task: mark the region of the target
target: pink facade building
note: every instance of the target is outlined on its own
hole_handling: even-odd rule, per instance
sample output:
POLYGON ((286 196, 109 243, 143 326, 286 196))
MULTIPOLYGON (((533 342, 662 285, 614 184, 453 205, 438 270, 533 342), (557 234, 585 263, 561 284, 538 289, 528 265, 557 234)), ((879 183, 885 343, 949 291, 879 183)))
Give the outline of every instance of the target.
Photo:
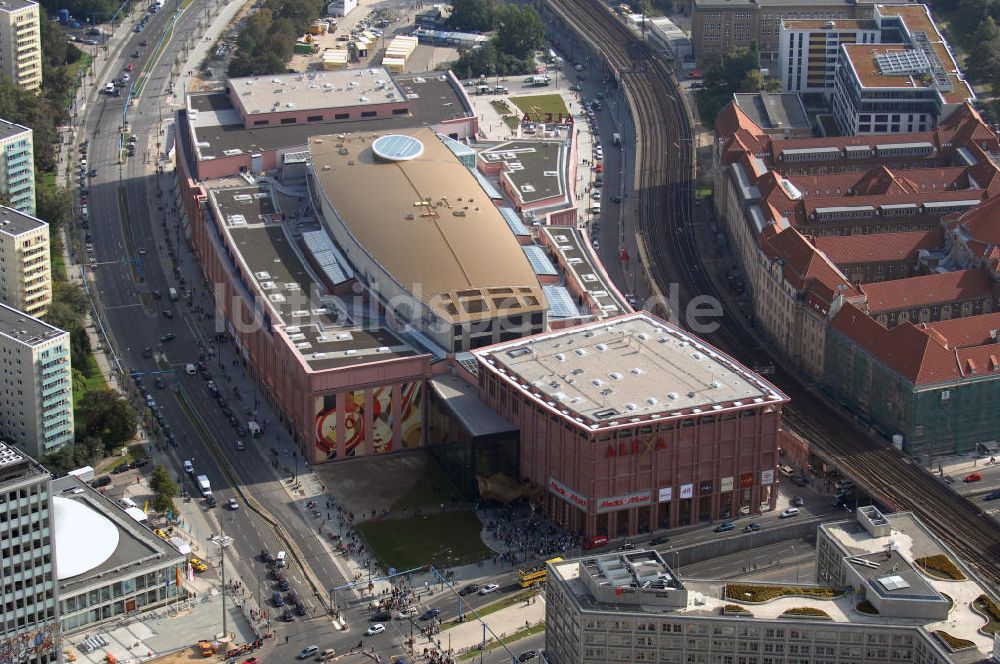
POLYGON ((643 312, 525 338, 474 351, 479 364, 479 391, 481 400, 520 429, 520 480, 545 489, 545 512, 558 523, 589 536, 623 536, 776 508, 776 473, 782 406, 789 400, 771 384, 705 342, 664 321, 643 312))

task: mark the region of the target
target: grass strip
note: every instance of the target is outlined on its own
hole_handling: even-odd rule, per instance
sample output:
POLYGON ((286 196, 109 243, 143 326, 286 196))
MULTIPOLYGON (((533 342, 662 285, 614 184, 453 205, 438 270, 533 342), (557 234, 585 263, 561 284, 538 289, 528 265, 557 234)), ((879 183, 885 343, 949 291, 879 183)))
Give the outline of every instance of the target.
MULTIPOLYGON (((529 589, 519 592, 495 602, 479 607, 476 611, 479 617, 482 617, 509 607, 526 601, 530 598, 539 595, 537 591, 529 589)), ((448 629, 470 621, 475 618, 470 608, 466 614, 466 620, 460 621, 456 618, 446 621, 441 624, 441 629, 448 629)))
MULTIPOLYGON (((536 625, 520 630, 509 637, 504 637, 502 643, 495 641, 488 643, 483 652, 488 654, 500 648, 504 645, 508 646, 520 640, 536 634, 542 633, 545 628, 545 622, 543 621, 536 625)), ((468 661, 476 658, 481 652, 477 649, 473 649, 457 657, 455 661, 468 661)))

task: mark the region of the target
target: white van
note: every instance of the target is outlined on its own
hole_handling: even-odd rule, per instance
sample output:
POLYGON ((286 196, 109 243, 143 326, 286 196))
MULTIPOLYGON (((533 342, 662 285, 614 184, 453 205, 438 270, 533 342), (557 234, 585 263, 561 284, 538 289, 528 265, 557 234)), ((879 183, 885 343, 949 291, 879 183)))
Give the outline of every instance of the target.
POLYGON ((601 213, 601 203, 599 202, 595 202, 592 206, 591 208, 591 212, 596 215, 597 215, 601 213))
POLYGON ((274 564, 276 568, 281 568, 285 567, 286 563, 286 552, 282 550, 277 552, 275 558, 275 562, 274 564))
POLYGON ((189 460, 185 459, 183 463, 185 472, 189 474, 194 474, 194 468, 192 462, 189 460))
POLYGON ((107 94, 113 94, 115 90, 115 86, 114 83, 107 83, 105 87, 104 92, 107 94))
POLYGON ((196 366, 191 363, 187 363, 185 369, 187 375, 192 376, 196 375, 197 371, 196 366))

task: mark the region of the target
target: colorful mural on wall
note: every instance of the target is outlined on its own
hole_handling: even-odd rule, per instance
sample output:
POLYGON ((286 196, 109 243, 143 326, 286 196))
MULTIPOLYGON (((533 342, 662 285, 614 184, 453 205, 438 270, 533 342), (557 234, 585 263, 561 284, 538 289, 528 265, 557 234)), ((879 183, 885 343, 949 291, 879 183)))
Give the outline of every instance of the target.
POLYGON ((52 651, 55 646, 59 631, 59 626, 56 622, 36 627, 34 631, 14 636, 0 641, 0 664, 20 664, 52 651))
POLYGON ((401 413, 400 434, 401 447, 407 449, 421 446, 423 434, 423 382, 413 382, 400 384, 400 409, 401 413))
POLYGON ((377 387, 371 391, 371 421, 365 422, 365 391, 361 390, 344 393, 343 424, 342 430, 337 427, 337 400, 334 394, 317 400, 317 413, 315 421, 315 444, 327 461, 338 457, 338 445, 343 442, 343 452, 346 457, 360 456, 369 453, 364 443, 370 425, 372 442, 371 453, 378 454, 418 447, 423 443, 423 385, 419 382, 377 387), (398 411, 393 405, 394 391, 398 392, 398 411), (399 435, 395 434, 398 419, 399 435))

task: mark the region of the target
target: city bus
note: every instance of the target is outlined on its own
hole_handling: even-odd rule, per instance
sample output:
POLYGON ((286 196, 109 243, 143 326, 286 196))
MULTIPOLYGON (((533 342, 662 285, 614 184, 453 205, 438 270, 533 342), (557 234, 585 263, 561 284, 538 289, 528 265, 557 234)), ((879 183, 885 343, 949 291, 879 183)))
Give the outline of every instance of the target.
POLYGON ((564 559, 560 557, 555 557, 540 564, 530 568, 518 570, 518 575, 519 583, 522 588, 527 588, 535 584, 540 584, 546 582, 547 564, 560 562, 564 559))

